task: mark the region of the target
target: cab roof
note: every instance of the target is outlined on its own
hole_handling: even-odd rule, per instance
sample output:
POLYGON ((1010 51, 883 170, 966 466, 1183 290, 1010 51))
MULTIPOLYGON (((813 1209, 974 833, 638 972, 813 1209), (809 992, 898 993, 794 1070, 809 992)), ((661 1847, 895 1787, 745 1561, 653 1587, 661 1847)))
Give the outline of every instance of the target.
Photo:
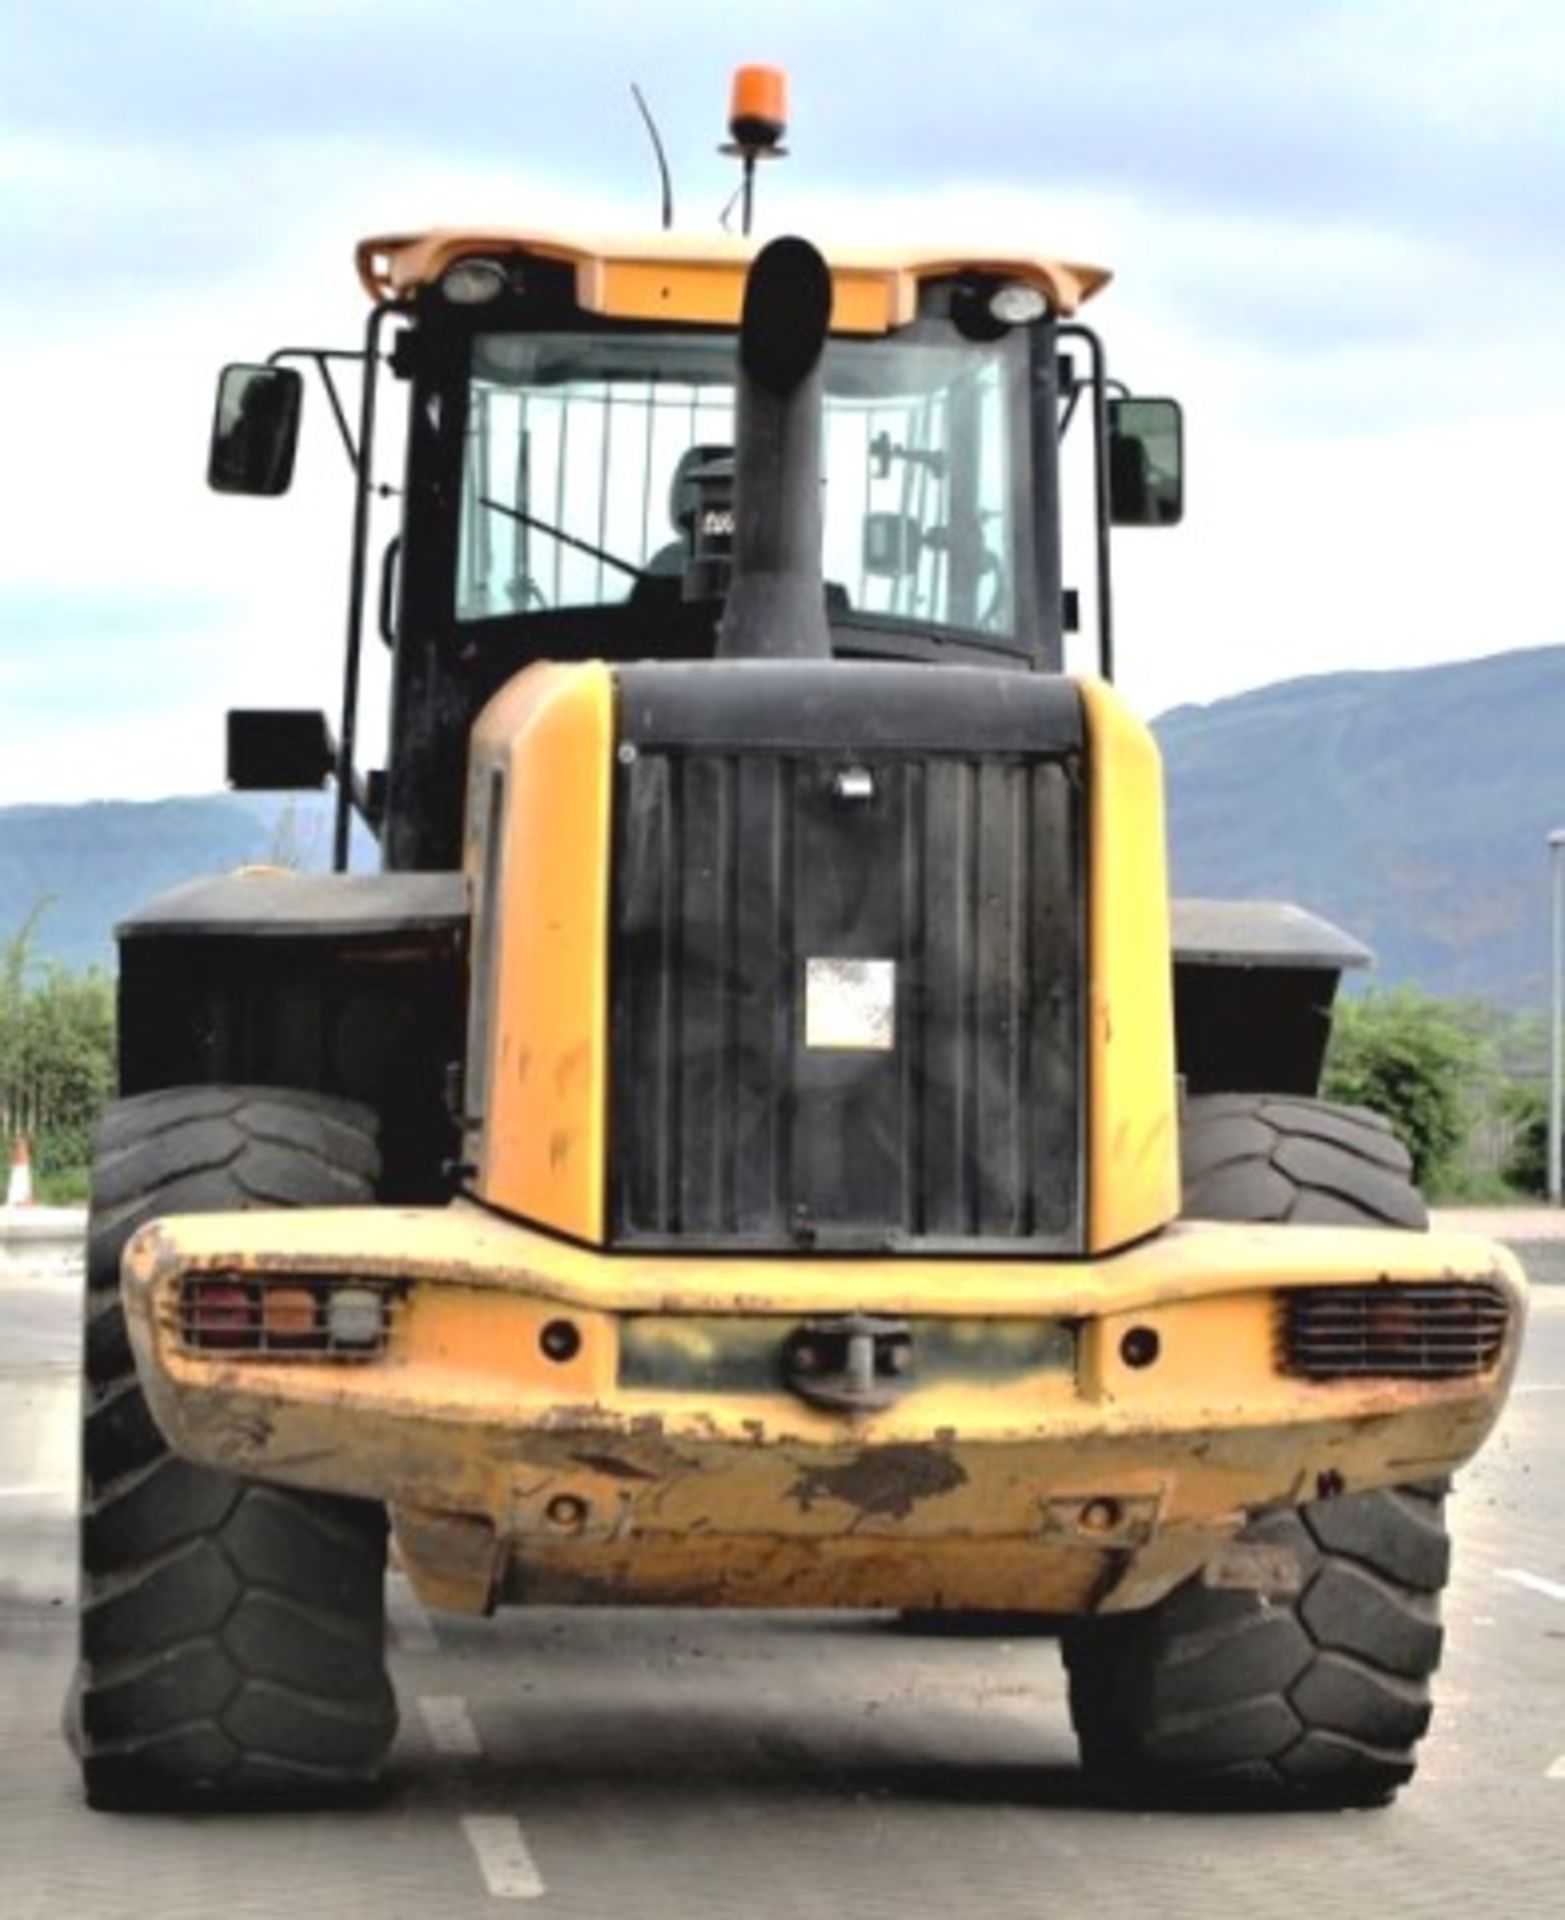
MULTIPOLYGON (((571 237, 530 229, 438 229, 418 233, 373 236, 358 244, 356 263, 361 284, 375 301, 404 299, 435 282, 450 264, 463 257, 514 258, 521 254, 575 265, 578 304, 587 311, 614 318, 738 325, 746 270, 760 243, 749 239, 655 235, 632 238, 571 237)), ((1108 270, 1032 254, 907 248, 828 250, 834 286, 833 332, 876 334, 910 323, 916 315, 920 282, 969 272, 1024 282, 1044 292, 1056 314, 1069 315, 1109 281, 1108 270)))

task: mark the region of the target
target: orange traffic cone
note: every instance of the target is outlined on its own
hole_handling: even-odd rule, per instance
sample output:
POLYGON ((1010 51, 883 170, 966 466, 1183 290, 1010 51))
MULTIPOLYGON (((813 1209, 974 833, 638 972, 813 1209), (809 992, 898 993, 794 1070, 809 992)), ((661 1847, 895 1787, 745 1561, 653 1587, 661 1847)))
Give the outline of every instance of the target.
POLYGON ((5 1203, 7 1207, 21 1207, 32 1206, 34 1199, 31 1160, 27 1140, 22 1135, 14 1138, 5 1203))

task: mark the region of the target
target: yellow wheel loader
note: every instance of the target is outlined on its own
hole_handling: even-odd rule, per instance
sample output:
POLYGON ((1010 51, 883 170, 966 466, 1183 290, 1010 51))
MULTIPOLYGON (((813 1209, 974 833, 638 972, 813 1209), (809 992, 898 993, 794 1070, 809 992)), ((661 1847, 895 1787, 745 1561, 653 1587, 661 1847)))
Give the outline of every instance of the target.
MULTIPOLYGON (((425 1605, 470 1614, 527 1603, 1027 1614, 1061 1636, 1084 1764, 1109 1792, 1228 1805, 1377 1804, 1410 1778, 1441 1647, 1445 1486, 1499 1414, 1524 1328, 1523 1280, 1507 1252, 1427 1227, 1403 1149, 1376 1117, 1316 1098, 1336 981, 1361 950, 1298 909, 1169 902, 1159 755, 1112 687, 1111 548, 1118 527, 1176 522, 1182 489, 1179 409, 1119 387, 1080 311, 1108 275, 1032 252, 818 251, 801 238, 592 240, 524 229, 382 235, 357 251, 371 312, 357 356, 310 350, 352 461, 354 509, 343 711, 230 714, 229 777, 240 788, 336 787, 336 872, 201 879, 148 905, 120 928, 121 1095, 101 1130, 88 1271, 79 1667, 68 1717, 90 1802, 107 1807, 319 1798, 372 1783, 396 1726, 381 1644, 387 1539, 425 1605), (386 766, 356 763, 361 632, 390 651, 386 766), (400 527, 374 573, 378 424, 401 392, 400 527), (1088 489, 1087 592, 1063 577, 1062 495, 1072 474, 1088 489), (1064 672, 1071 629, 1097 633, 1099 673, 1064 672), (349 840, 368 831, 379 867, 348 872, 349 840), (337 383, 348 359, 360 373, 356 426, 337 383)), ((209 478, 227 492, 277 494, 289 484, 304 376, 289 354, 223 373, 209 478)))

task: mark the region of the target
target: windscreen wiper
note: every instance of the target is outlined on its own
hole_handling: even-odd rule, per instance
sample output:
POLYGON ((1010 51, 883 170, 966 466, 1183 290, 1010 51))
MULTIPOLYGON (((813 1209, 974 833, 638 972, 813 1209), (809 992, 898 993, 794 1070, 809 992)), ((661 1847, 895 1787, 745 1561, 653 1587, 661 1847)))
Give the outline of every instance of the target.
POLYGON ((497 512, 533 530, 538 531, 569 547, 596 559, 637 580, 646 576, 647 569, 632 564, 615 555, 556 526, 505 502, 485 496, 479 496, 479 502, 483 507, 497 512))

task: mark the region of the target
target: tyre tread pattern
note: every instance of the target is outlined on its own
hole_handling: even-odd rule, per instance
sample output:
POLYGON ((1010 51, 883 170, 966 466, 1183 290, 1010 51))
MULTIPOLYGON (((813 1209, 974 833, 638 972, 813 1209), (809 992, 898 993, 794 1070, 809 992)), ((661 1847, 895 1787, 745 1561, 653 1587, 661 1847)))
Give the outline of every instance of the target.
POLYGON ((1301 1571, 1299 1591, 1264 1595, 1217 1590, 1195 1579, 1143 1614, 1086 1622, 1065 1637, 1071 1709, 1085 1764, 1139 1798, 1179 1804, 1338 1807, 1382 1805, 1413 1775, 1415 1748, 1431 1717, 1429 1682, 1443 1647, 1438 1603, 1447 1568, 1439 1494, 1416 1499, 1405 1488, 1367 1492, 1260 1517, 1239 1537, 1289 1551, 1301 1571))
POLYGON ((144 1094, 112 1105, 98 1129, 88 1244, 83 1396, 79 1659, 66 1719, 92 1806, 239 1805, 356 1797, 376 1776, 397 1722, 383 1657, 386 1518, 374 1505, 254 1482, 194 1465, 170 1453, 152 1420, 136 1376, 119 1297, 119 1257, 134 1230, 157 1216, 199 1210, 373 1203, 379 1163, 374 1114, 332 1096, 272 1088, 200 1087, 144 1094))
MULTIPOLYGON (((1239 1537, 1284 1553, 1299 1570, 1296 1588, 1266 1593, 1224 1590, 1195 1577, 1145 1612, 1084 1622, 1064 1636, 1071 1711, 1086 1768, 1137 1799, 1207 1806, 1340 1807, 1382 1805, 1413 1775, 1416 1747, 1431 1718, 1430 1681, 1441 1657, 1440 1597, 1450 1570, 1442 1482, 1366 1491, 1255 1516, 1239 1537)), ((1425 1228, 1427 1208, 1411 1180, 1411 1158, 1384 1118, 1367 1110, 1292 1096, 1204 1095, 1186 1102, 1182 1131, 1185 1218, 1425 1228)))
POLYGON ((1384 1118, 1368 1109, 1300 1098, 1258 1095, 1205 1095, 1187 1100, 1181 1130, 1185 1218, 1304 1224, 1375 1224, 1417 1230, 1428 1227, 1427 1208, 1411 1180, 1411 1157, 1384 1118))

